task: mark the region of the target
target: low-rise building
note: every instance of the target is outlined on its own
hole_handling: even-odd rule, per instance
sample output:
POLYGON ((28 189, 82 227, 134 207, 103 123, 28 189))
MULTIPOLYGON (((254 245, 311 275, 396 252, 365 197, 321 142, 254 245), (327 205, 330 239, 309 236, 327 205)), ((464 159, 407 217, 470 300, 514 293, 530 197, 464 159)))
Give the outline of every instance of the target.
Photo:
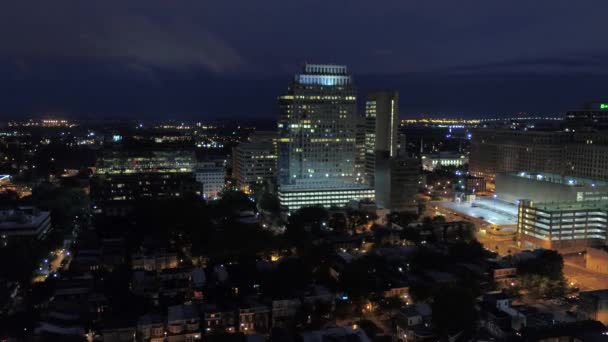
POLYGON ((321 330, 303 332, 300 335, 302 342, 311 342, 334 341, 341 341, 364 342, 371 342, 371 339, 367 335, 364 330, 355 325, 351 327, 340 327, 328 328, 321 330))
POLYGON ((167 342, 189 342, 201 339, 201 328, 200 315, 195 305, 189 304, 183 304, 181 305, 170 306, 168 309, 167 322, 167 342))
POLYGON ((204 329, 206 334, 221 333, 233 333, 237 331, 236 327, 237 325, 237 318, 233 307, 208 303, 204 305, 204 329))
POLYGON ((353 184, 352 186, 340 188, 315 189, 291 187, 280 187, 278 195, 281 205, 287 207, 290 211, 294 211, 303 207, 310 206, 322 206, 326 208, 335 207, 345 207, 350 201, 355 200, 374 199, 375 195, 375 190, 358 184, 353 184))
POLYGON ((489 271, 493 281, 498 289, 502 289, 512 287, 517 284, 517 269, 510 261, 502 260, 491 261, 490 264, 489 271))
POLYGON ((301 301, 297 298, 287 298, 283 299, 276 299, 272 301, 272 327, 283 327, 294 318, 296 314, 298 309, 301 305, 301 301))
POLYGON ((34 237, 42 240, 51 229, 50 211, 41 211, 33 207, 17 207, 19 208, 7 210, 0 210, 0 236, 4 239, 16 237, 34 237))
POLYGON ((265 305, 252 301, 250 301, 239 308, 239 331, 240 331, 246 334, 263 333, 267 333, 270 328, 270 309, 265 305))
POLYGON ((149 271, 161 271, 165 269, 176 268, 178 265, 177 252, 162 248, 143 248, 132 255, 132 265, 133 269, 139 269, 149 271))
POLYGON ((481 177, 468 176, 464 178, 465 184, 465 189, 467 193, 473 193, 486 192, 487 188, 486 187, 486 182, 485 178, 481 177))
POLYGON ((428 171, 433 171, 437 168, 446 167, 459 167, 468 164, 468 157, 462 153, 452 152, 441 152, 437 154, 426 154, 421 156, 422 162, 422 166, 423 170, 428 171))
POLYGON ((608 201, 565 202, 549 203, 537 203, 527 200, 522 200, 519 205, 518 224, 518 234, 525 248, 563 249, 592 247, 605 244, 608 227, 608 201))
POLYGON ((159 314, 155 314, 151 313, 143 316, 139 318, 137 325, 137 341, 156 342, 165 342, 165 323, 163 317, 159 314))
POLYGON ((418 326, 423 326, 430 323, 431 319, 431 307, 425 303, 420 303, 422 304, 411 305, 404 308, 398 312, 395 318, 396 332, 398 337, 404 340, 410 341, 412 337, 408 338, 408 330, 418 326))

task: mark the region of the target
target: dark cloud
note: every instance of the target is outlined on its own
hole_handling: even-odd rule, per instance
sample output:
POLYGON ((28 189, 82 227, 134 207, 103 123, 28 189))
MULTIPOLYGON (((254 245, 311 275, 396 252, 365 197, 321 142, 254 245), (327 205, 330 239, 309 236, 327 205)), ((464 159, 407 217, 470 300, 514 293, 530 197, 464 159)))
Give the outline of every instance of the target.
MULTIPOLYGON (((49 60, 63 62, 96 62, 121 61, 126 64, 152 65, 169 67, 202 66, 213 72, 224 72, 246 67, 245 59, 219 36, 208 29, 203 22, 194 21, 188 15, 189 7, 183 7, 183 17, 179 12, 169 15, 160 7, 144 6, 140 8, 113 1, 88 2, 65 0, 49 1, 24 0, 12 3, 4 2, 0 4, 0 40, 4 42, 0 46, 0 56, 31 62, 49 60)), ((175 6, 175 3, 163 1, 168 6, 175 6)))
POLYGON ((522 96, 517 80, 528 80, 571 104, 581 101, 583 88, 595 96, 608 88, 594 78, 608 73, 608 47, 606 43, 608 2, 604 0, 513 0, 509 1, 449 0, 408 1, 398 0, 265 0, 261 1, 141 0, 84 1, 80 0, 21 0, 0 2, 0 88, 5 89, 0 101, 8 111, 23 112, 52 108, 73 112, 162 113, 173 112, 197 115, 250 114, 273 116, 276 95, 286 86, 287 78, 305 61, 348 64, 355 74, 361 89, 394 86, 411 95, 408 113, 427 110, 480 113, 487 107, 465 102, 474 100, 473 92, 482 93, 494 103, 505 103, 504 111, 518 107, 535 109, 547 101, 535 102, 534 96, 522 96), (584 84, 586 76, 592 76, 594 87, 555 87, 556 83, 584 84))

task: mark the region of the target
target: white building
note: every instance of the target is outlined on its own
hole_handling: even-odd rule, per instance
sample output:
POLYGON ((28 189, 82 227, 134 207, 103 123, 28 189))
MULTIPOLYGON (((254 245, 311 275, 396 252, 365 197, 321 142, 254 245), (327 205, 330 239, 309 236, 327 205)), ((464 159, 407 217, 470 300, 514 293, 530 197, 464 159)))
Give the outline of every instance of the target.
POLYGON ((434 169, 444 167, 459 167, 469 162, 469 158, 465 155, 460 153, 448 152, 441 152, 437 154, 430 154, 422 155, 422 164, 423 170, 432 172, 434 169))
POLYGON ((305 189, 289 191, 284 191, 280 190, 278 195, 281 205, 286 206, 290 211, 294 211, 303 207, 310 206, 315 206, 319 205, 327 208, 334 207, 342 207, 347 205, 351 200, 374 199, 375 195, 375 190, 359 186, 352 186, 351 188, 331 189, 315 189, 307 190, 305 189))
POLYGON ((219 160, 215 161, 198 162, 195 173, 196 181, 202 184, 202 193, 205 198, 212 198, 217 196, 223 189, 225 185, 225 169, 223 160, 219 160))

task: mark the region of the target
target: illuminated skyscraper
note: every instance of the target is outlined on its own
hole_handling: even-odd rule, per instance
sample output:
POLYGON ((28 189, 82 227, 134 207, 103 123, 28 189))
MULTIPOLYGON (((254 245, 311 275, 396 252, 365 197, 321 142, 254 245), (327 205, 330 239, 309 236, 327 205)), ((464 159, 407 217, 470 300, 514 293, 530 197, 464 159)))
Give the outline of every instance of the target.
POLYGON ((373 187, 374 184, 374 178, 377 155, 392 157, 398 156, 398 125, 399 121, 398 112, 399 95, 397 91, 381 91, 379 92, 373 92, 367 95, 365 106, 365 118, 366 122, 365 135, 365 174, 366 182, 373 187))
POLYGON ((356 183, 363 183, 365 180, 365 173, 366 153, 365 142, 366 124, 365 117, 358 114, 356 124, 356 150, 355 165, 356 183))
POLYGON ((237 186, 244 190, 248 187, 254 184, 266 184, 270 183, 275 184, 276 177, 277 161, 276 145, 277 135, 275 131, 270 132, 260 131, 253 134, 249 137, 249 141, 241 143, 233 149, 233 178, 236 180, 237 186))
POLYGON ((278 122, 279 137, 278 141, 279 193, 282 203, 293 209, 308 205, 341 206, 354 198, 373 197, 373 190, 365 189, 355 183, 356 133, 356 97, 352 79, 345 66, 333 65, 305 64, 301 74, 296 74, 288 89, 287 93, 279 98, 281 110, 281 115, 278 122))

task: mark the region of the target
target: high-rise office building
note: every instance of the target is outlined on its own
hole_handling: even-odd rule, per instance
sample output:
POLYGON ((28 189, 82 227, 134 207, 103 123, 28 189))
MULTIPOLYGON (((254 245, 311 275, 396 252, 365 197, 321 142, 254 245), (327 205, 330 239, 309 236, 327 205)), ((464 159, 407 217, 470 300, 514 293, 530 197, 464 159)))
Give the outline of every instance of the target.
POLYGON ((100 212, 110 215, 123 215, 131 210, 136 202, 142 200, 159 200, 180 197, 192 194, 201 195, 201 184, 195 180, 194 170, 196 166, 196 158, 193 148, 181 145, 132 141, 124 143, 105 146, 101 152, 96 164, 96 173, 91 186, 91 197, 100 212))
POLYGON ((254 184, 260 184, 273 182, 277 174, 277 155, 276 148, 277 132, 256 132, 249 137, 249 141, 241 143, 233 149, 233 177, 236 181, 238 187, 244 189, 254 184))
POLYGON ((341 206, 346 204, 350 199, 373 197, 373 191, 356 184, 355 164, 356 152, 356 96, 352 79, 345 66, 335 65, 306 64, 300 74, 296 74, 285 95, 279 97, 281 113, 278 123, 279 138, 278 143, 278 167, 279 199, 291 210, 307 205, 341 206))
POLYGON ((397 154, 399 157, 403 157, 407 156, 407 138, 406 134, 402 133, 399 133, 398 138, 397 154))
POLYGON ((365 174, 366 182, 373 187, 374 183, 374 175, 377 156, 379 155, 385 156, 388 151, 388 157, 396 157, 398 153, 397 149, 399 144, 398 123, 399 123, 398 112, 399 95, 397 91, 380 91, 378 92, 373 92, 367 95, 365 105, 365 118, 366 122, 365 135, 365 151, 366 155, 365 170, 365 174))
POLYGON ((196 157, 193 149, 178 148, 161 144, 152 145, 140 144, 130 144, 126 146, 119 145, 117 146, 106 147, 100 151, 100 155, 96 164, 96 174, 127 174, 150 173, 191 173, 196 165, 196 157))
POLYGON ((496 174, 523 171, 555 174, 565 176, 581 177, 602 180, 608 180, 608 135, 594 132, 575 132, 521 131, 486 129, 478 129, 473 132, 469 162, 471 174, 493 181, 496 174))
POLYGON ((564 118, 564 128, 570 130, 608 130, 608 101, 605 102, 596 102, 588 103, 583 110, 567 112, 564 118))
POLYGON ((401 157, 389 157, 388 152, 378 152, 378 156, 375 167, 375 196, 377 207, 394 211, 417 211, 417 206, 416 195, 420 185, 421 165, 419 159, 415 158, 401 157))
POLYGON ((355 137, 356 149, 355 165, 356 183, 363 183, 365 179, 365 174, 366 152, 365 144, 366 122, 364 116, 357 116, 356 129, 356 139, 355 137))

